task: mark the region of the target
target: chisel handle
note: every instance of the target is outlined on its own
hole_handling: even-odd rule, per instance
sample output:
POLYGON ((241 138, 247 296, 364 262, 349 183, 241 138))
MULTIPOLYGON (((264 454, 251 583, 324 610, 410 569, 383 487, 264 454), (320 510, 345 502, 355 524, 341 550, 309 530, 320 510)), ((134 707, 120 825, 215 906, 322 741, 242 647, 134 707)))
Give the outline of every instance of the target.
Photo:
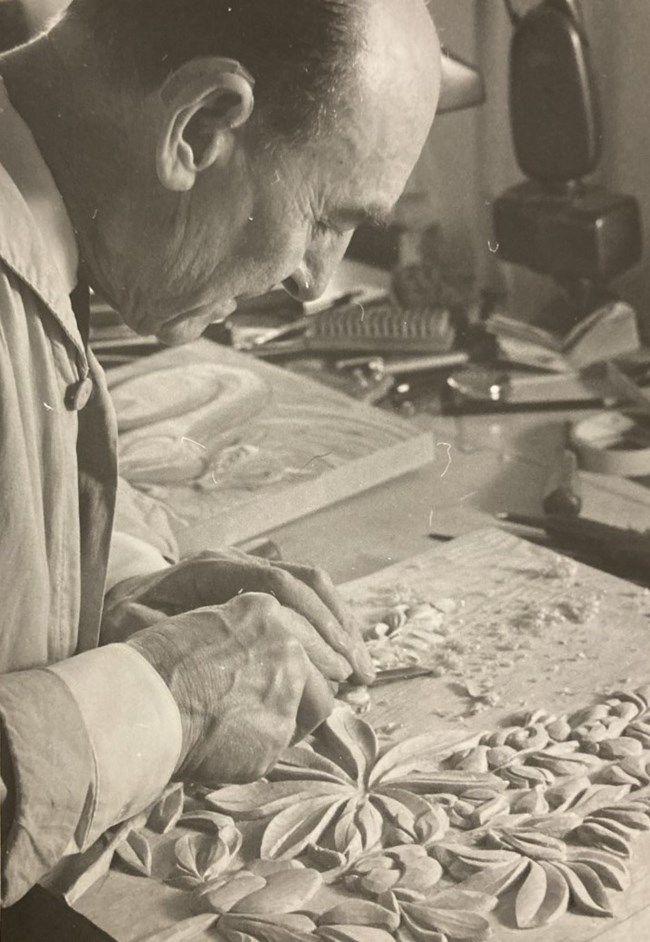
POLYGON ((582 508, 582 498, 577 457, 570 449, 564 449, 548 480, 543 501, 543 509, 546 514, 564 516, 578 516, 582 508))

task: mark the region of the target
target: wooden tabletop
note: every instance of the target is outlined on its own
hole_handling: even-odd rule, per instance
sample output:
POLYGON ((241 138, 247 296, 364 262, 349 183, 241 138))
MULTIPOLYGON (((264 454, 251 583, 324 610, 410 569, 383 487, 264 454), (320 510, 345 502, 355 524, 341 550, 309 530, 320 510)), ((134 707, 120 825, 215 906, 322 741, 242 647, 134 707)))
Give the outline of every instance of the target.
MULTIPOLYGON (((418 423, 434 435, 436 461, 431 465, 270 533, 286 559, 307 560, 329 570, 337 583, 348 583, 432 550, 431 531, 456 537, 493 524, 493 514, 501 510, 539 514, 543 491, 554 457, 563 440, 566 413, 449 418, 420 416, 418 423)), ((650 647, 645 640, 649 624, 637 601, 645 596, 618 582, 613 594, 624 606, 628 594, 640 615, 628 631, 628 619, 601 619, 593 632, 575 631, 563 638, 556 631, 537 639, 521 670, 511 663, 504 671, 505 698, 490 712, 457 722, 459 736, 491 728, 512 708, 521 703, 561 713, 592 702, 596 690, 628 682, 650 682, 650 647)), ((121 942, 130 942, 189 914, 175 890, 116 872, 79 901, 76 907, 121 942)), ((641 942, 650 937, 650 839, 636 843, 632 887, 621 899, 615 921, 570 915, 551 928, 524 933, 503 927, 498 932, 499 941, 528 937, 533 942, 585 942, 596 939, 611 942, 641 942)), ((376 726, 395 722, 403 735, 435 727, 453 728, 460 713, 462 697, 450 687, 450 677, 386 686, 376 693, 370 720, 376 726)), ((584 474, 584 515, 615 524, 650 528, 650 490, 635 482, 584 474)), ((595 573, 589 577, 596 594, 600 577, 595 573)))

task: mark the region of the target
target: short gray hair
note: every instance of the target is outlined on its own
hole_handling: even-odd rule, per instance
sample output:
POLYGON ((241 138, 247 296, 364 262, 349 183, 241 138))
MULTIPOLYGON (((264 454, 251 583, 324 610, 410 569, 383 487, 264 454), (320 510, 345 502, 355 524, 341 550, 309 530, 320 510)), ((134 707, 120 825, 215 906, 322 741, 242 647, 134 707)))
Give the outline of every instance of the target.
POLYGON ((115 77, 126 82, 139 82, 148 88, 155 87, 183 64, 197 57, 221 56, 237 60, 254 76, 256 103, 263 120, 282 139, 311 134, 322 123, 329 107, 352 74, 361 48, 360 0, 73 0, 67 16, 81 20, 95 39, 97 54, 115 77))

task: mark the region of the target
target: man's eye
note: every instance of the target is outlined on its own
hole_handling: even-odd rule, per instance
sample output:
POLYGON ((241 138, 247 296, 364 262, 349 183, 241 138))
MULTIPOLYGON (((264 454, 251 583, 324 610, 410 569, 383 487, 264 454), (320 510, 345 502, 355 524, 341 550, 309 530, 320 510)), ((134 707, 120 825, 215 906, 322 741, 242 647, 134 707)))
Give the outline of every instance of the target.
POLYGON ((339 228, 327 220, 320 219, 316 221, 315 227, 318 233, 324 235, 328 235, 343 236, 345 233, 339 228))

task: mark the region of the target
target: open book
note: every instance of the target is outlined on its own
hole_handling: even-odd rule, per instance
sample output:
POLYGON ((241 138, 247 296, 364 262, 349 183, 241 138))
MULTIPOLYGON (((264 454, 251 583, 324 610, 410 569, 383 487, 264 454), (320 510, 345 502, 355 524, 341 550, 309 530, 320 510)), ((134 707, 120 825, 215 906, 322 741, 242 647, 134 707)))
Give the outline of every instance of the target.
MULTIPOLYGON (((496 336, 501 357, 509 361, 558 372, 580 370, 589 365, 614 358, 637 350, 640 345, 636 314, 629 305, 621 301, 613 301, 595 310, 568 330, 565 323, 557 322, 561 319, 550 310, 546 312, 545 322, 527 323, 501 312, 495 312, 488 320, 486 326, 489 332, 496 336)), ((566 319, 566 311, 561 321, 566 319)))

